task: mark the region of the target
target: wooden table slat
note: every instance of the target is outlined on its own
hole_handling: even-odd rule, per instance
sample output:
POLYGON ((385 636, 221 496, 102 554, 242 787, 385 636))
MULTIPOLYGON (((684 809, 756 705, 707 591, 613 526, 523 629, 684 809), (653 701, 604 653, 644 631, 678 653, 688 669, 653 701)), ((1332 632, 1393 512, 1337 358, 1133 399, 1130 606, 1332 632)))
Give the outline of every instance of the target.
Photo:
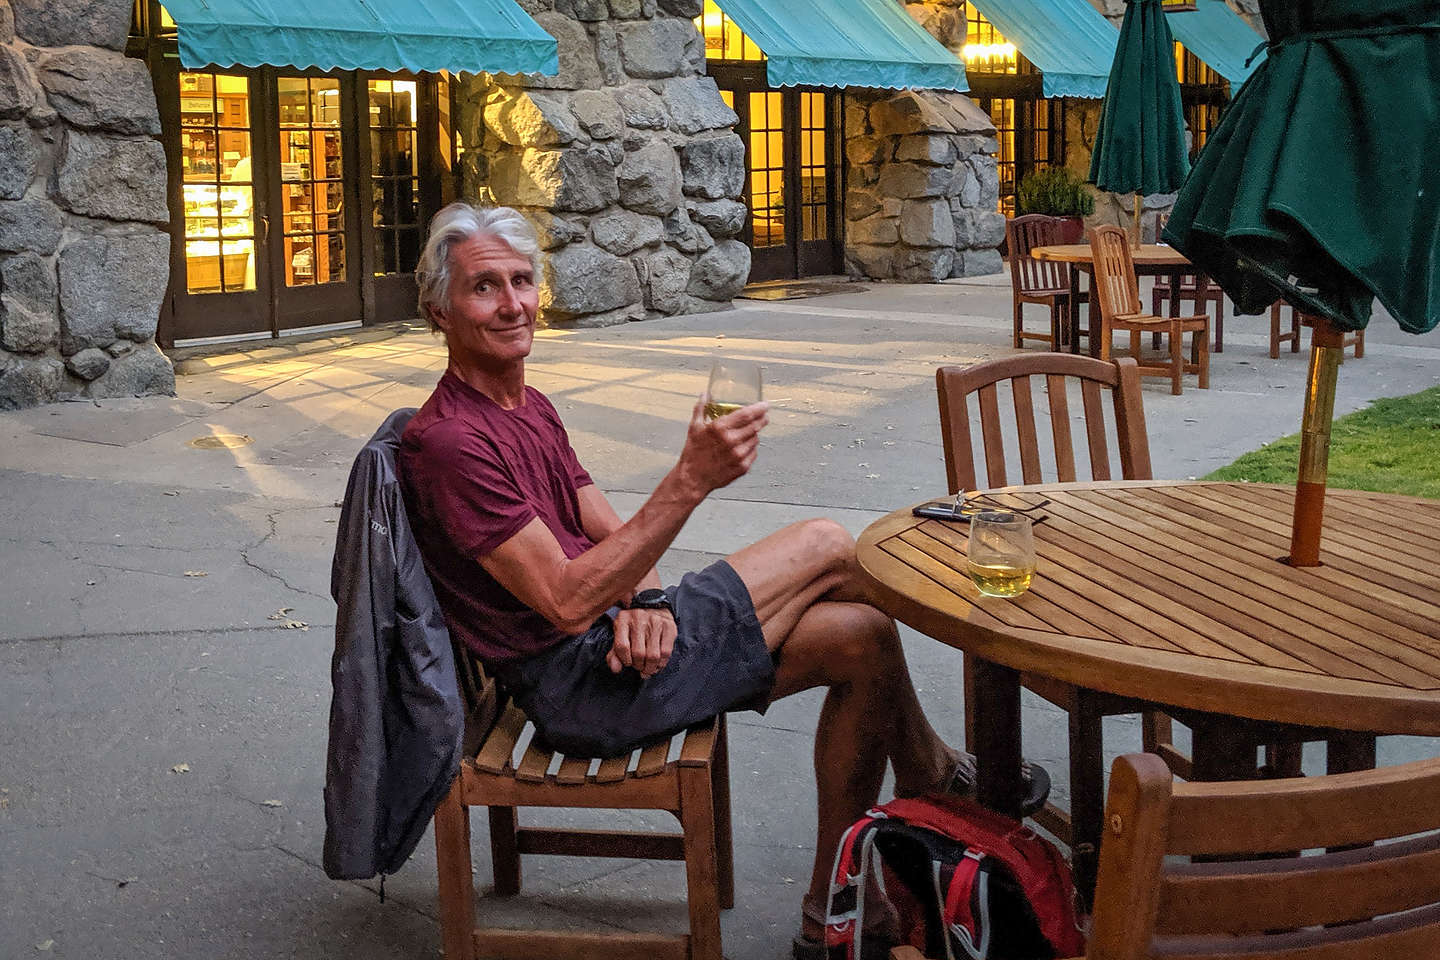
MULTIPOLYGON (((1420 575, 1411 565, 1393 565, 1377 568, 1378 558, 1372 559, 1353 555, 1344 550, 1324 549, 1323 542, 1335 543, 1328 533, 1322 537, 1322 567, 1312 568, 1317 579, 1334 581, 1337 574, 1345 573, 1358 578, 1370 595, 1425 615, 1440 618, 1440 596, 1412 580, 1420 575), (1386 572, 1399 574, 1389 577, 1386 572)), ((1263 517, 1254 517, 1255 523, 1246 522, 1250 517, 1232 516, 1223 521, 1228 529, 1237 533, 1247 532, 1269 545, 1269 550, 1277 557, 1288 555, 1290 543, 1289 522, 1267 523, 1263 517)), ((1182 495, 1171 495, 1165 502, 1166 506, 1214 525, 1213 513, 1205 502, 1182 495)))
MULTIPOLYGON (((1344 548, 1349 556, 1373 557, 1376 561, 1389 563, 1395 560, 1408 559, 1412 564, 1433 562, 1434 552, 1416 544, 1414 536, 1408 532, 1403 537, 1386 534, 1378 524, 1367 528, 1346 523, 1333 522, 1327 526, 1326 533, 1335 544, 1344 548)), ((1245 516, 1264 522, 1266 529, 1275 530, 1289 538, 1291 521, 1288 509, 1281 514, 1243 485, 1235 493, 1234 502, 1244 505, 1245 516)), ((1424 585, 1432 585, 1440 595, 1440 577, 1434 576, 1428 569, 1416 568, 1414 582, 1424 585)), ((1194 491, 1193 495, 1195 502, 1205 501, 1223 509, 1225 501, 1219 500, 1210 492, 1194 491)), ((1326 520, 1334 521, 1333 512, 1327 512, 1326 520)))
MULTIPOLYGON (((1178 605, 1208 619, 1208 631, 1218 642, 1254 663, 1304 670, 1317 670, 1334 675, 1381 682, 1431 683, 1435 675, 1413 668, 1331 631, 1323 630, 1293 616, 1281 608, 1261 603, 1236 591, 1224 583, 1225 569, 1183 562, 1177 551, 1175 556, 1167 557, 1144 553, 1133 562, 1116 560, 1125 567, 1116 571, 1161 592, 1166 590, 1178 605), (1191 577, 1164 575, 1175 569, 1184 570, 1191 577)), ((1110 546, 1082 524, 1059 520, 1050 536, 1067 537, 1073 533, 1076 553, 1092 559, 1106 556, 1110 546)), ((1204 551, 1204 544, 1196 544, 1196 555, 1204 551)))
MULTIPOLYGON (((1255 542, 1234 532, 1224 540, 1211 540, 1210 549, 1233 570, 1245 570, 1246 576, 1236 578, 1262 589, 1272 589, 1307 600, 1311 607, 1361 628, 1359 635, 1380 633, 1430 656, 1440 655, 1440 638, 1433 634, 1435 623, 1433 619, 1378 600, 1361 607, 1324 591, 1364 585, 1346 574, 1341 580, 1316 578, 1313 569, 1297 569, 1282 563, 1254 566, 1256 552, 1249 548, 1255 542)), ((1085 509, 1106 523, 1118 515, 1127 523, 1138 523, 1146 535, 1172 537, 1188 547, 1203 530, 1203 525, 1190 516, 1169 511, 1145 501, 1111 497, 1086 502, 1085 509)))
POLYGON ((859 558, 882 603, 908 623, 995 664, 1118 696, 1254 720, 1379 733, 1440 734, 1440 615, 1440 596, 1426 584, 1430 569, 1416 569, 1416 548, 1386 556, 1386 543, 1405 540, 1417 515, 1440 522, 1440 502, 1330 490, 1334 511, 1374 534, 1367 545, 1355 542, 1365 531, 1337 533, 1319 568, 1292 569, 1278 560, 1288 547, 1288 490, 1260 485, 1117 483, 1034 485, 1014 492, 1028 503, 1049 496, 1048 523, 1035 529, 1041 569, 1031 593, 1014 601, 979 601, 961 570, 964 546, 961 529, 942 525, 931 533, 901 510, 871 525, 860 538, 859 558), (1137 640, 1149 631, 1165 640, 1200 640, 1200 653, 1147 647, 1137 640))
MULTIPOLYGON (((1305 582, 1305 574, 1279 563, 1270 570, 1253 569, 1248 577, 1234 576, 1233 549, 1213 541, 1206 544, 1208 557, 1199 557, 1193 534, 1158 519, 1131 541, 1157 561, 1211 580, 1230 575, 1231 603, 1257 619, 1268 614, 1289 625, 1286 636, 1298 636, 1312 626, 1323 636, 1345 635, 1367 649, 1399 663, 1405 664, 1433 679, 1440 676, 1440 641, 1380 617, 1367 610, 1349 607, 1324 595, 1305 582)), ((1133 523, 1136 517, 1123 506, 1110 511, 1092 502, 1084 504, 1081 525, 1097 523, 1133 523)), ((1309 648, 1314 641, 1301 637, 1309 648)))

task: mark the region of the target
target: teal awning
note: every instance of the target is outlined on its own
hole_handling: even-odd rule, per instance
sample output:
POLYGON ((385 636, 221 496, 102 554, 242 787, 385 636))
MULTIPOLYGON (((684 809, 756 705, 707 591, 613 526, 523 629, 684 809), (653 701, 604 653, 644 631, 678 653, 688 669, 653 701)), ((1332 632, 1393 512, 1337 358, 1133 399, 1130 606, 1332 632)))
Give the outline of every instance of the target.
POLYGON ((557 41, 538 25, 512 0, 164 0, 164 6, 177 24, 180 61, 186 68, 271 65, 302 68, 429 72, 558 73, 557 41))
POLYGON ((1045 97, 1103 98, 1118 42, 1118 30, 1085 0, 971 0, 988 21, 1042 73, 1042 92, 1045 97))
POLYGON ((804 86, 968 90, 963 65, 893 0, 717 0, 722 9, 767 56, 767 77, 771 87, 804 86))
POLYGON ((1265 55, 1263 49, 1247 67, 1246 63, 1264 39, 1222 0, 1196 0, 1196 10, 1167 13, 1173 36, 1188 50, 1236 87, 1247 79, 1265 55))

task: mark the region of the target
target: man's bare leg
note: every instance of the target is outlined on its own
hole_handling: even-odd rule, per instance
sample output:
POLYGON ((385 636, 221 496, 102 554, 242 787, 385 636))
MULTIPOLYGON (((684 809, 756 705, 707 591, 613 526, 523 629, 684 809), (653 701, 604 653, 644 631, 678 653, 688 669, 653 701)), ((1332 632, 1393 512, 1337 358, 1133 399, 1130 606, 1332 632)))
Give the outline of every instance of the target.
MULTIPOLYGON (((845 829, 877 800, 888 756, 896 772, 897 793, 914 794, 942 786, 954 767, 957 754, 940 739, 926 719, 916 696, 895 625, 883 612, 863 602, 866 593, 856 574, 853 539, 841 527, 828 521, 808 521, 788 527, 727 558, 748 587, 769 648, 780 652, 773 700, 816 686, 829 686, 817 727, 814 758, 817 788, 817 846, 810 890, 811 902, 825 902, 832 853, 845 829)), ((822 932, 808 920, 803 932, 814 939, 822 932)))

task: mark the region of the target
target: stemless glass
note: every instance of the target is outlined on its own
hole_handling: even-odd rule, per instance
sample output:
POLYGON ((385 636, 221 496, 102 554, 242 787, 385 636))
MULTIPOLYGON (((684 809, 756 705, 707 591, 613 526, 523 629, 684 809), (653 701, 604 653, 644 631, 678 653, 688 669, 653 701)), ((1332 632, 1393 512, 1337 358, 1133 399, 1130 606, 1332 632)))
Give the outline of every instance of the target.
POLYGON ((762 383, 760 365, 750 361, 717 358, 713 361, 708 384, 704 414, 707 420, 712 420, 762 400, 762 383))
POLYGON ((1036 568, 1036 562, 1031 519, 1020 514, 998 511, 977 513, 971 517, 967 556, 967 573, 983 595, 994 597, 1012 598, 1023 594, 1029 587, 1036 568))

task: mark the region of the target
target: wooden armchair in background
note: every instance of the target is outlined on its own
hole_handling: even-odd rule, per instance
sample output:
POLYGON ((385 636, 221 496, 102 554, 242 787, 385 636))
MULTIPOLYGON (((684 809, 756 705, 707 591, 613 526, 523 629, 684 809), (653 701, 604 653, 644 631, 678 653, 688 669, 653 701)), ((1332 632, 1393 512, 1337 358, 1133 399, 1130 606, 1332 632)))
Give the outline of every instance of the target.
MULTIPOLYGON (((1300 349, 1300 326, 1312 326, 1309 317, 1297 311, 1289 304, 1282 301, 1278 301, 1270 306, 1270 338, 1269 355, 1271 359, 1279 359, 1281 344, 1288 342, 1292 353, 1298 353, 1300 349), (1288 331, 1282 332, 1282 309, 1290 309, 1290 322, 1288 331)), ((1344 347, 1353 347, 1355 359, 1363 358, 1365 349, 1365 330, 1345 334, 1342 343, 1342 363, 1344 347)))
POLYGON ((479 957, 525 960, 554 957, 585 957, 600 960, 722 960, 719 910, 734 906, 734 886, 726 731, 724 716, 679 735, 678 757, 671 761, 672 742, 664 742, 626 756, 601 761, 559 755, 531 740, 517 765, 512 758, 528 724, 523 713, 504 699, 474 657, 456 644, 457 667, 467 711, 466 735, 460 773, 434 819, 444 960, 475 960, 479 957), (496 895, 513 896, 521 891, 521 854, 685 860, 690 932, 681 936, 476 927, 470 839, 469 806, 487 806, 496 895), (681 833, 567 829, 519 826, 518 807, 537 807, 666 810, 680 821, 681 833))
MULTIPOLYGON (((1040 353, 992 360, 967 367, 942 367, 936 372, 943 449, 950 493, 1049 481, 1072 482, 1078 478, 1067 387, 1079 385, 1086 432, 1081 440, 1088 455, 1090 480, 1114 480, 1104 412, 1104 396, 1110 396, 1120 479, 1152 479, 1151 465, 1137 364, 1131 358, 1109 361, 1058 353, 1040 353), (1006 439, 998 384, 1008 382, 1014 414, 1013 441, 1021 464, 1018 478, 1006 468, 1006 439), (1041 380, 1049 415, 1049 463, 1054 463, 1054 474, 1041 470, 1041 431, 1037 426, 1032 377, 1041 380), (984 475, 971 434, 971 397, 978 403, 984 475)), ((1142 713, 1145 750, 1160 752, 1175 762, 1182 775, 1188 774, 1188 760, 1171 745, 1171 719, 1130 699, 1092 692, 1050 679, 1022 674, 1022 684, 1069 713, 1070 815, 1049 804, 1034 819, 1071 847, 1078 885, 1087 890, 1094 875, 1094 853, 1100 837, 1077 835, 1071 823, 1098 824, 1103 795, 1102 718, 1108 715, 1142 713)), ((965 663, 966 743, 975 744, 974 663, 967 653, 965 663)))
POLYGON ((1070 297, 1069 265, 1061 263, 1037 260, 1028 254, 1035 247, 1061 243, 1059 220, 1037 213, 1009 219, 1006 224, 1006 239, 1011 274, 1014 328, 1013 345, 1020 349, 1026 339, 1044 340, 1052 350, 1060 350, 1075 334, 1071 328, 1073 313, 1070 297), (1049 333, 1029 332, 1023 329, 1023 306, 1026 302, 1049 306, 1051 323, 1049 333))
MULTIPOLYGON (((1190 301, 1196 310, 1205 311, 1207 302, 1213 303, 1215 309, 1213 350, 1217 353, 1223 352, 1223 335, 1225 316, 1225 296, 1222 289, 1207 278, 1192 274, 1180 276, 1177 299, 1182 303, 1190 301)), ((1162 315, 1162 305, 1167 303, 1175 296, 1170 278, 1160 277, 1155 280, 1152 290, 1152 313, 1162 315)))
MULTIPOLYGON (((1091 299, 1099 305, 1100 359, 1110 359, 1114 331, 1129 331, 1131 356, 1138 361, 1140 375, 1170 377, 1172 394, 1181 395, 1183 373, 1197 373, 1199 387, 1207 390, 1209 383, 1209 315, 1164 317, 1143 313, 1138 283, 1125 232, 1116 226, 1100 226, 1091 232, 1094 278, 1091 299), (1164 364, 1142 363, 1141 345, 1142 333, 1167 334, 1170 360, 1164 364), (1182 340, 1184 332, 1192 333, 1192 360, 1188 363, 1183 359, 1182 340)), ((1204 287, 1209 282, 1200 274, 1196 282, 1204 287)))

